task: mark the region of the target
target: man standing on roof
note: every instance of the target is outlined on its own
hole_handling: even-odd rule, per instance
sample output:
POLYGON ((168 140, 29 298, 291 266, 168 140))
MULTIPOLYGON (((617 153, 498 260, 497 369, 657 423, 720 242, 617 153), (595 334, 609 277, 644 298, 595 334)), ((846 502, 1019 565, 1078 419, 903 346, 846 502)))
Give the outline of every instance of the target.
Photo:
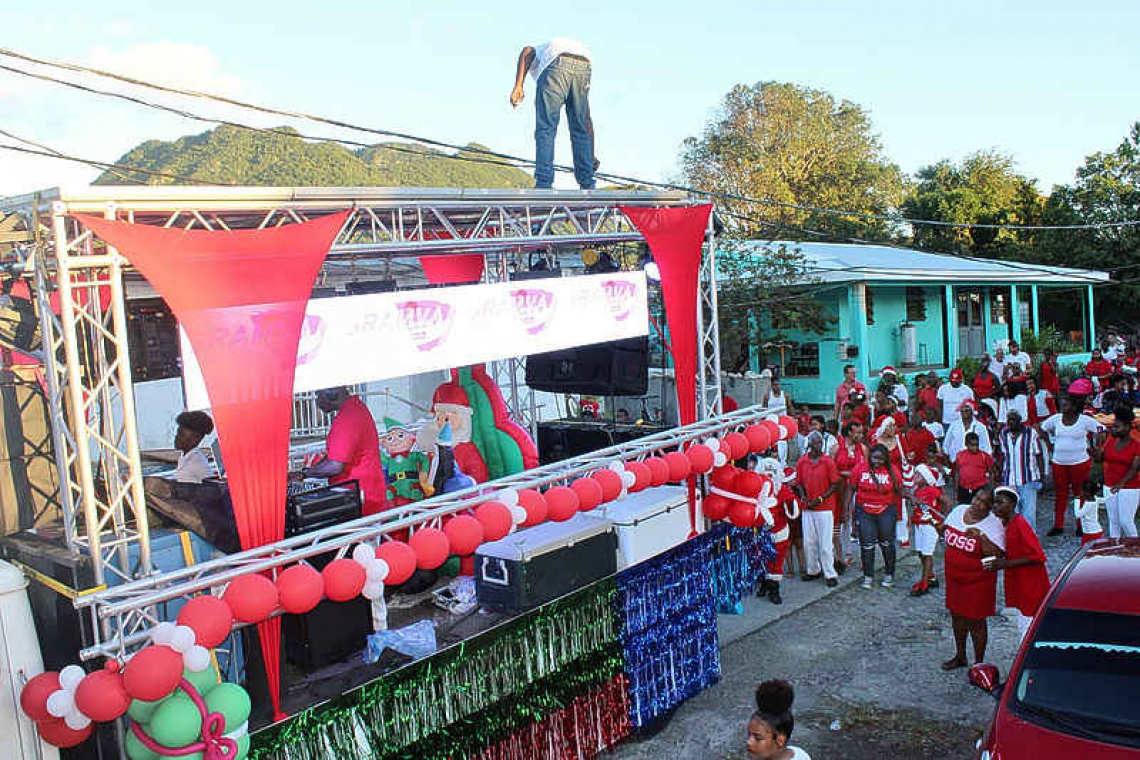
POLYGON ((554 185, 554 145, 562 107, 566 108, 576 179, 581 189, 595 188, 594 172, 596 168, 594 137, 588 99, 591 77, 591 53, 580 41, 556 38, 536 47, 525 46, 519 54, 514 85, 510 97, 511 106, 516 107, 525 99, 523 85, 527 72, 536 80, 536 161, 535 172, 536 188, 549 189, 554 185))
POLYGON ((363 515, 370 515, 382 511, 386 505, 386 488, 381 461, 378 432, 371 413, 361 399, 344 387, 322 389, 317 394, 317 406, 323 413, 335 415, 328 433, 326 455, 323 460, 301 470, 301 478, 328 479, 330 485, 354 479, 359 482, 363 503, 363 515))

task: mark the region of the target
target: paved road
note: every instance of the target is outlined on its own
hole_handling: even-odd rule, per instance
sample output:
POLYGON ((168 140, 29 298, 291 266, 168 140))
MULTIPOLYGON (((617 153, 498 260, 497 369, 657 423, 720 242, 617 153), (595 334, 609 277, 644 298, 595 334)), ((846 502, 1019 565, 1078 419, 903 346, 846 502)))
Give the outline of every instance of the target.
MULTIPOLYGON (((795 744, 802 746, 816 760, 838 759, 847 760, 935 760, 969 758, 993 707, 991 698, 968 685, 964 669, 944 674, 938 665, 954 653, 953 639, 941 589, 917 599, 908 596, 911 579, 917 572, 917 560, 911 556, 900 564, 900 582, 894 589, 861 590, 849 571, 842 586, 823 595, 821 584, 785 580, 788 615, 730 642, 722 650, 723 682, 683 705, 658 734, 620 747, 611 755, 618 760, 744 758, 745 723, 754 708, 753 693, 756 683, 772 676, 786 678, 797 688, 795 744), (840 729, 830 728, 838 718, 840 729)), ((999 665, 1003 675, 1015 652, 1017 633, 1014 619, 998 616, 990 620, 990 645, 986 660, 999 665)), ((1052 577, 1077 548, 1079 540, 1070 535, 1044 540, 1052 577)), ((1051 523, 1043 508, 1039 525, 1051 523)))

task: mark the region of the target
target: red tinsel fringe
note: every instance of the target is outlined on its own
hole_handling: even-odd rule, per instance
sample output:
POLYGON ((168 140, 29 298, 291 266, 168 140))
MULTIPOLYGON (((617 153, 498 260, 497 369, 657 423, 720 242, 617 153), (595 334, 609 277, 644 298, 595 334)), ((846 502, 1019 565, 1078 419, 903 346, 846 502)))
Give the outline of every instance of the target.
POLYGON ((611 747, 631 733, 629 715, 628 686, 626 676, 622 674, 575 699, 571 704, 540 721, 529 725, 507 738, 475 755, 470 756, 469 760, 590 760, 611 747))

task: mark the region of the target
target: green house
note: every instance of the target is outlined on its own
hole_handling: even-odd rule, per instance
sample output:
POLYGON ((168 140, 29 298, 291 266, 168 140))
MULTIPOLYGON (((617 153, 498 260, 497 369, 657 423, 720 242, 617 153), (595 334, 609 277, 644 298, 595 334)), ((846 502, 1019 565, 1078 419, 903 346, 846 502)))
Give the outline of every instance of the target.
POLYGON ((1110 280, 1107 272, 972 258, 882 246, 807 242, 803 243, 771 243, 801 250, 814 280, 820 309, 833 320, 826 333, 805 332, 794 325, 781 324, 778 312, 761 314, 761 345, 754 346, 750 364, 755 372, 765 367, 782 368, 783 384, 797 404, 831 405, 845 364, 854 364, 862 381, 875 381, 882 367, 892 365, 906 378, 931 369, 945 375, 960 357, 977 357, 1027 330, 1037 332, 1047 325, 1057 330, 1069 343, 1074 352, 1060 356, 1059 362, 1087 361, 1096 333, 1093 308, 1093 286, 1110 280))

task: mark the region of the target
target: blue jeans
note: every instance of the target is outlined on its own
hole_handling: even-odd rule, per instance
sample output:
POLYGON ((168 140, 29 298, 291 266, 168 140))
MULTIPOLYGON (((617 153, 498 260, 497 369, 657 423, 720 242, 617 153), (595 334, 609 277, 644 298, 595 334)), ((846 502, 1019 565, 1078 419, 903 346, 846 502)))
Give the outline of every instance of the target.
POLYGON ((581 189, 593 189, 595 185, 593 166, 594 154, 592 131, 588 100, 592 66, 588 62, 562 56, 550 64, 538 78, 536 92, 536 163, 535 172, 536 188, 551 188, 554 180, 554 147, 561 109, 565 105, 573 155, 573 161, 576 179, 581 189))
POLYGON ((1019 496, 1018 513, 1022 515, 1032 528, 1036 531, 1037 496, 1042 484, 1038 482, 1030 482, 1019 486, 1014 487, 1019 496))

